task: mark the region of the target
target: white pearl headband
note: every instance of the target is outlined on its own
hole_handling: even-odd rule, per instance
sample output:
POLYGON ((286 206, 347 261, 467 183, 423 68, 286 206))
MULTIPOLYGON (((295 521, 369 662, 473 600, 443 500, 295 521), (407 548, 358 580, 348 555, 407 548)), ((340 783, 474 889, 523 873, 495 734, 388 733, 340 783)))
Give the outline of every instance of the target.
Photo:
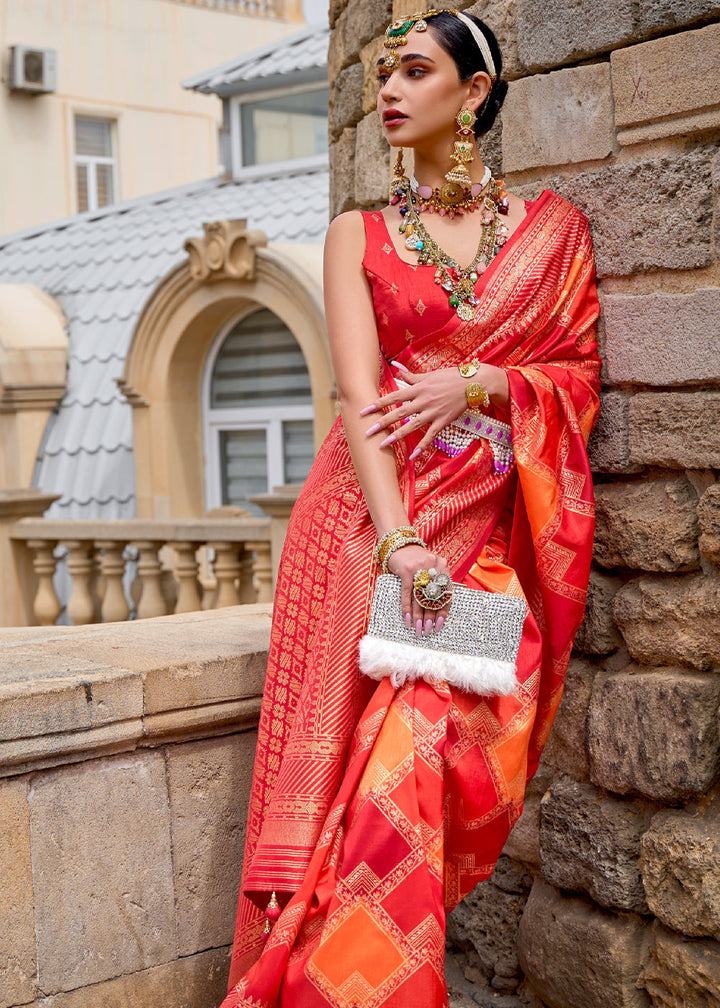
POLYGON ((485 63, 488 73, 493 81, 497 80, 497 75, 494 63, 488 42, 484 34, 474 21, 467 15, 463 12, 458 11, 457 16, 466 26, 470 31, 479 49, 485 63))

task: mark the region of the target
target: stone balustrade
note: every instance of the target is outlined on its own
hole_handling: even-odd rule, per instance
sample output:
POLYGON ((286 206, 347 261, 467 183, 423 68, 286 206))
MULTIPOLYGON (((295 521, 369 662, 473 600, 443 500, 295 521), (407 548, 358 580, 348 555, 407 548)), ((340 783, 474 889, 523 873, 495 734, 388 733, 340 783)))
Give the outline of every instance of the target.
POLYGON ((204 519, 99 521, 48 520, 40 518, 22 518, 10 526, 8 539, 28 553, 36 580, 30 622, 42 626, 55 625, 63 607, 56 588, 58 564, 64 563, 71 581, 66 606, 67 617, 73 625, 126 621, 131 615, 145 618, 273 600, 273 562, 271 546, 271 519, 260 517, 209 517, 204 519))

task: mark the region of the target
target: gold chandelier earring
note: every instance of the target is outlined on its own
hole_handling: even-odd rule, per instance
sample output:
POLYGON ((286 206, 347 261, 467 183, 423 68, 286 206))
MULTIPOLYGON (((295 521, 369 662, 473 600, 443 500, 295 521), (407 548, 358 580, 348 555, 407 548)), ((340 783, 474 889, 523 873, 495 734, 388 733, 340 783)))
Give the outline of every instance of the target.
POLYGON ((450 204, 458 202, 464 197, 464 190, 470 189, 472 183, 468 166, 472 163, 476 151, 473 128, 478 118, 472 109, 465 107, 458 112, 456 119, 458 138, 455 142, 451 158, 452 166, 445 176, 446 183, 442 188, 441 193, 443 200, 450 204))

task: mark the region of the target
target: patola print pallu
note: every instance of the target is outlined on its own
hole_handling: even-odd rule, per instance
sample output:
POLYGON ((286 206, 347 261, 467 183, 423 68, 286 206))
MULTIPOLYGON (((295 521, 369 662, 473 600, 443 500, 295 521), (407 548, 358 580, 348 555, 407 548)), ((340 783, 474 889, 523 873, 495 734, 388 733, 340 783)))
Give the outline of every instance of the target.
POLYGON ((376 536, 351 461, 340 419, 323 444, 291 520, 279 574, 265 695, 262 709, 229 992, 222 1008, 440 1008, 448 1002, 443 972, 445 914, 491 872, 521 808, 527 780, 534 772, 558 705, 572 643, 583 614, 593 538, 594 509, 586 443, 598 409, 597 302, 589 232, 585 218, 565 201, 547 191, 529 207, 522 224, 478 281, 476 317, 462 323, 434 279, 434 267, 410 265, 399 258, 381 214, 363 214, 368 242, 363 265, 372 290, 382 354, 381 392, 396 389, 390 361, 398 360, 414 373, 458 365, 473 358, 506 368, 509 377, 511 422, 516 464, 506 473, 496 472, 491 444, 480 438, 454 457, 434 446, 409 463, 418 435, 395 444, 398 478, 413 523, 431 548, 448 559, 454 578, 481 590, 506 592, 525 598, 528 608, 517 664, 517 689, 507 697, 484 697, 421 681, 394 689, 387 678, 378 684, 358 672, 358 642, 366 630, 377 569, 372 555, 376 536), (265 944, 264 911, 273 890, 284 909, 265 944))

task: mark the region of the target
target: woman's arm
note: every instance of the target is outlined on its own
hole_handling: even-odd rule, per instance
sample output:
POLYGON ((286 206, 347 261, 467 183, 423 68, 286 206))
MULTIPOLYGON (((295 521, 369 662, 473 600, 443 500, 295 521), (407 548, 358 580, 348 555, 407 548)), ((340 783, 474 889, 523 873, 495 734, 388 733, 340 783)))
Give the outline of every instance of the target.
MULTIPOLYGON (((334 219, 327 232, 324 260, 324 295, 330 345, 344 430, 353 464, 371 517, 379 536, 393 528, 409 524, 408 513, 399 488, 394 453, 391 447, 382 447, 385 434, 380 431, 367 436, 368 421, 362 415, 363 408, 378 398, 380 352, 370 287, 362 267, 365 248, 365 232, 361 215, 357 212, 351 212, 334 219)), ((445 619, 446 609, 435 612, 423 611, 412 598, 412 578, 419 569, 433 567, 443 573, 449 573, 447 561, 418 546, 409 545, 395 551, 390 558, 390 570, 402 579, 403 612, 418 632, 432 633, 436 618, 445 619)))
POLYGON ((324 260, 324 291, 326 316, 339 404, 352 461, 379 537, 394 527, 408 524, 408 514, 399 489, 394 454, 391 448, 380 448, 381 436, 365 437, 368 424, 361 415, 361 409, 378 396, 380 353, 370 287, 362 267, 365 245, 365 233, 361 215, 357 212, 351 212, 334 219, 327 232, 324 260))

